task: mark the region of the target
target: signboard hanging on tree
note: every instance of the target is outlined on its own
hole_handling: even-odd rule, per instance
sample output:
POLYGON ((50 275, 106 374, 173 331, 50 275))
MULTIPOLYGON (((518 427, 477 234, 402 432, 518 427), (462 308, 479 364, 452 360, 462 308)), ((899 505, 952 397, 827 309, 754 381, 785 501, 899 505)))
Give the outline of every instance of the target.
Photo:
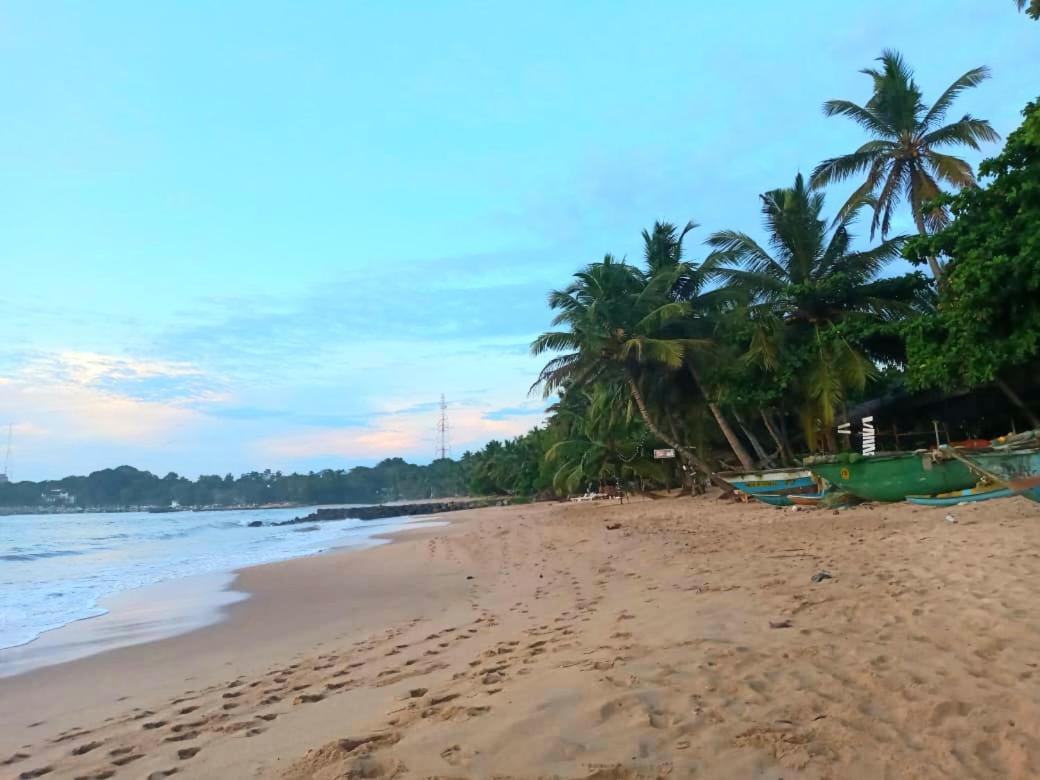
POLYGON ((663 449, 653 449, 653 455, 654 459, 669 459, 675 457, 675 450, 671 448, 667 448, 663 449))

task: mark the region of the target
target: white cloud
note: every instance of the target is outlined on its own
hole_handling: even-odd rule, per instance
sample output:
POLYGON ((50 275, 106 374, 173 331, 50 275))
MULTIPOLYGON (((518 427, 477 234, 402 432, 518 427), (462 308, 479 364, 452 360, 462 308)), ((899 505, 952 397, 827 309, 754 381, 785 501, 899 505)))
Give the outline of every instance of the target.
MULTIPOLYGON (((301 430, 265 439, 258 443, 259 452, 265 456, 291 461, 328 457, 339 457, 346 460, 406 456, 427 460, 435 452, 435 437, 436 411, 417 411, 379 415, 370 426, 327 428, 301 430)), ((520 415, 494 421, 485 416, 496 407, 487 405, 449 409, 450 440, 455 457, 467 449, 477 449, 491 438, 510 438, 524 433, 543 419, 545 413, 537 408, 528 415, 520 415)), ((388 406, 399 408, 414 405, 399 402, 388 406)))

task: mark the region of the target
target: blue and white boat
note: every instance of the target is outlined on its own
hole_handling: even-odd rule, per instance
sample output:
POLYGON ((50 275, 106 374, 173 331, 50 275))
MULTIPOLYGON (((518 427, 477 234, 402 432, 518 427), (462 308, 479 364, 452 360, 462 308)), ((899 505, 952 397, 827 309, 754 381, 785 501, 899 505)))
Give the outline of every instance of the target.
POLYGON ((768 469, 766 470, 739 472, 723 472, 716 475, 737 491, 751 495, 767 494, 772 495, 785 495, 793 493, 812 493, 818 490, 809 469, 768 469))

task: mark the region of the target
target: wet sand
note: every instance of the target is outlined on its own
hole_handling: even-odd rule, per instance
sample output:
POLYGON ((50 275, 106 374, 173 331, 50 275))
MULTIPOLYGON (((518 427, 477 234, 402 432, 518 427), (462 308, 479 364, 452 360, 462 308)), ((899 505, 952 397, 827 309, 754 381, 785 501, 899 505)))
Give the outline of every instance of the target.
POLYGON ((1021 499, 996 501, 948 510, 896 505, 796 512, 698 498, 614 504, 541 505, 453 513, 451 526, 404 532, 390 545, 244 569, 233 586, 253 596, 231 607, 225 623, 0 680, 0 777, 202 777, 341 778, 345 777, 848 778, 1040 777, 1040 616, 1034 605, 1040 586, 1040 507, 1021 499), (824 569, 832 578, 812 581, 824 569))

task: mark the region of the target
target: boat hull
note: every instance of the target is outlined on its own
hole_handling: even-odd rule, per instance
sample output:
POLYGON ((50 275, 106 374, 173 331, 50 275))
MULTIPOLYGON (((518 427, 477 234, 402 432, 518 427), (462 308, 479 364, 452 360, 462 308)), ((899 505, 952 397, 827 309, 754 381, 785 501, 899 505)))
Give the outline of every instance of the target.
POLYGON ((756 494, 751 494, 756 500, 769 505, 778 507, 785 506, 789 506, 793 503, 791 495, 781 494, 772 494, 758 493, 756 494))
POLYGON ((929 452, 882 454, 871 456, 853 456, 840 460, 836 459, 809 465, 812 473, 861 500, 888 502, 902 501, 909 495, 933 495, 972 488, 979 480, 964 463, 954 459, 937 459, 929 452))
POLYGON ((782 495, 798 492, 813 492, 816 488, 809 469, 777 469, 752 472, 725 472, 716 475, 736 490, 751 495, 769 494, 782 495))
POLYGON ((805 506, 812 507, 819 506, 823 500, 827 497, 828 493, 809 493, 805 494, 797 494, 789 496, 791 504, 799 506, 805 506))
POLYGON ((980 487, 931 496, 915 495, 908 495, 905 500, 916 505, 938 507, 947 507, 967 503, 973 503, 998 498, 1008 497, 1013 495, 1012 491, 1005 487, 989 485, 980 487))
POLYGON ((1021 495, 1034 501, 1040 502, 1040 450, 1029 450, 1021 451, 1010 450, 1006 451, 973 452, 967 451, 960 454, 970 464, 978 466, 980 470, 998 477, 1007 487, 1013 495, 1021 495))

